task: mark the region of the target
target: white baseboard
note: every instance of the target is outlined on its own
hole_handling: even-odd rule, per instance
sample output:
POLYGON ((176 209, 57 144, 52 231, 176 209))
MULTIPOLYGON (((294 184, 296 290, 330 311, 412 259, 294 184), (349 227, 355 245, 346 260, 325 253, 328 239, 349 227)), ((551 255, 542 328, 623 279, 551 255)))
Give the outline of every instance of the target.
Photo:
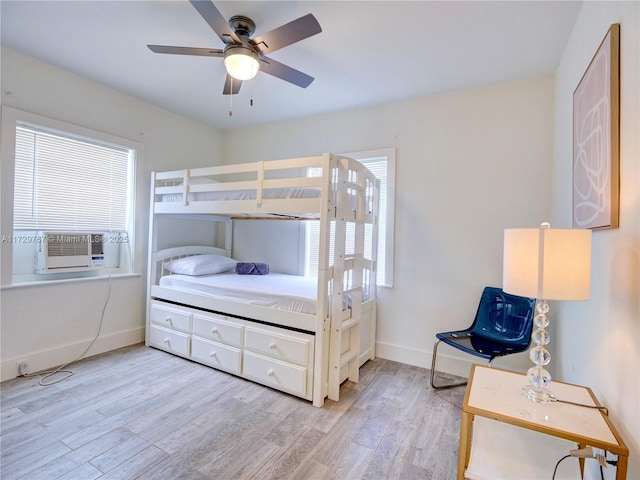
MULTIPOLYGON (((473 364, 488 365, 487 361, 479 357, 462 353, 441 342, 438 348, 436 371, 468 378, 473 364)), ((429 369, 431 365, 433 349, 427 351, 415 349, 383 342, 376 342, 376 356, 386 359, 429 369)), ((532 366, 528 358, 528 352, 524 352, 497 358, 493 362, 493 367, 524 373, 532 366)))
MULTIPOLYGON (((383 342, 376 342, 376 356, 385 359, 429 369, 431 368, 432 354, 432 350, 427 351, 415 349, 383 342)), ((474 361, 472 356, 467 355, 469 359, 462 359, 448 354, 446 347, 441 344, 438 350, 438 356, 436 368, 437 371, 459 376, 464 377, 468 377, 473 363, 486 364, 484 361, 474 361)))
MULTIPOLYGON (((92 339, 87 339, 70 344, 54 346, 50 349, 27 353, 18 357, 3 360, 0 366, 0 382, 18 377, 17 366, 17 361, 28 360, 28 372, 36 372, 57 367, 68 362, 75 361, 92 339)), ((139 327, 99 337, 83 358, 142 342, 144 342, 145 327, 139 327)))

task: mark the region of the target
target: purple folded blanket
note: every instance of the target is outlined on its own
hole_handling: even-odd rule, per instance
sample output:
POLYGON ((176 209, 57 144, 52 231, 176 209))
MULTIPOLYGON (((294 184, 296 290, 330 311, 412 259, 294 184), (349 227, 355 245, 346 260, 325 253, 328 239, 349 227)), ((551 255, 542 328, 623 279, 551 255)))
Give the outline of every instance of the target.
POLYGON ((269 265, 264 263, 244 262, 238 262, 236 265, 236 273, 244 275, 265 275, 269 273, 269 265))

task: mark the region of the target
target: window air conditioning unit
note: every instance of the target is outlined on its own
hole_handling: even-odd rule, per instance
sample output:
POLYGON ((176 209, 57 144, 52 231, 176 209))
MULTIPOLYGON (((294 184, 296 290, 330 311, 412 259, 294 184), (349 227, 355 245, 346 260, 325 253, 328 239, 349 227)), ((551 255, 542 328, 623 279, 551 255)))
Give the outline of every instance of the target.
POLYGON ((62 273, 87 271, 105 268, 104 241, 104 235, 99 233, 91 233, 39 232, 36 260, 36 273, 62 273))

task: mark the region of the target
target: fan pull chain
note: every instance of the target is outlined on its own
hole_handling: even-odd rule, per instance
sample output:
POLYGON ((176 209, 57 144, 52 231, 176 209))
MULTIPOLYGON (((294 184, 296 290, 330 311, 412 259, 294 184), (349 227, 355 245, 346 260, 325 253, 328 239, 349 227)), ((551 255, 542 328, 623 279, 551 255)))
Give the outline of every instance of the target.
POLYGON ((233 108, 232 104, 233 94, 233 77, 231 77, 230 80, 230 93, 229 97, 230 99, 230 103, 229 112, 228 113, 231 118, 233 114, 233 112, 232 108, 233 108))
POLYGON ((254 83, 254 79, 252 79, 251 82, 251 89, 250 102, 250 106, 253 107, 253 99, 254 83))

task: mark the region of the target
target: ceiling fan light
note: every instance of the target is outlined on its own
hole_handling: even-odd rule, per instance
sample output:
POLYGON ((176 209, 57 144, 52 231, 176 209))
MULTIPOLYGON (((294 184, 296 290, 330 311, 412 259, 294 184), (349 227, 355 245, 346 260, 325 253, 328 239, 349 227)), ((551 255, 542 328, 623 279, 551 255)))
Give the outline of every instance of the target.
POLYGON ((247 48, 240 46, 236 46, 225 50, 224 63, 227 73, 239 81, 250 80, 256 76, 260 68, 256 53, 247 48))

